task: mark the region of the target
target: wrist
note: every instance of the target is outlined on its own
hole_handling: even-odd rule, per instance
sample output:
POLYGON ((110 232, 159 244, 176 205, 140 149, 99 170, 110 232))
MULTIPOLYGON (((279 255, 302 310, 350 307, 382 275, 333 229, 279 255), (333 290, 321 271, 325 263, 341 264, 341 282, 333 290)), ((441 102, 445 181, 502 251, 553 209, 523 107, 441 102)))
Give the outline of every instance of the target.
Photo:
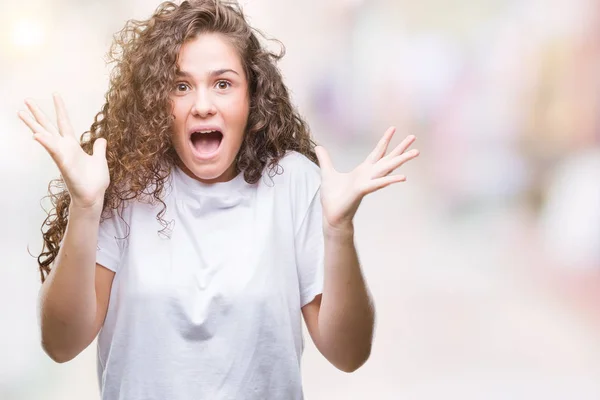
POLYGON ((335 238, 346 239, 353 238, 354 234, 354 226, 352 221, 345 222, 333 225, 329 224, 327 221, 324 221, 324 233, 325 237, 331 238, 335 238))
POLYGON ((79 205, 72 202, 69 206, 69 216, 74 216, 90 218, 100 218, 103 208, 103 200, 95 203, 91 205, 79 205))

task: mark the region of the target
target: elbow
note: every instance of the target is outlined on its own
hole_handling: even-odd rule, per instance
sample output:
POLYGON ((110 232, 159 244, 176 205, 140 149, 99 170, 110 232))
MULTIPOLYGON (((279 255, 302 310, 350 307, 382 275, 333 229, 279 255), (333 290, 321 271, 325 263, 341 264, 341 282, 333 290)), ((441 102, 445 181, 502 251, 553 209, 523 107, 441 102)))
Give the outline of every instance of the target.
POLYGON ((341 362, 334 364, 340 371, 347 373, 353 373, 365 364, 369 358, 371 353, 371 346, 370 343, 368 347, 362 351, 358 352, 351 357, 349 357, 341 362))
POLYGON ((53 320, 48 318, 41 321, 41 339, 40 343, 43 350, 54 362, 61 364, 70 361, 76 357, 92 342, 94 338, 82 331, 82 329, 74 330, 73 327, 67 327, 65 323, 55 319, 53 320))
POLYGON ((78 353, 74 353, 71 351, 66 351, 55 346, 50 345, 46 342, 42 340, 41 346, 45 353, 55 362, 61 364, 70 361, 76 357, 78 353))
POLYGON ((65 363, 73 359, 74 357, 66 355, 66 354, 58 352, 47 350, 49 349, 44 349, 45 353, 55 362, 60 364, 65 363))
POLYGON ((45 347, 44 346, 44 350, 47 355, 55 362, 60 364, 65 363, 72 360, 75 356, 76 355, 65 354, 67 353, 51 350, 45 347))
POLYGON ((364 358, 355 362, 346 364, 338 368, 342 371, 346 373, 352 373, 354 372, 364 365, 368 359, 368 357, 364 358))

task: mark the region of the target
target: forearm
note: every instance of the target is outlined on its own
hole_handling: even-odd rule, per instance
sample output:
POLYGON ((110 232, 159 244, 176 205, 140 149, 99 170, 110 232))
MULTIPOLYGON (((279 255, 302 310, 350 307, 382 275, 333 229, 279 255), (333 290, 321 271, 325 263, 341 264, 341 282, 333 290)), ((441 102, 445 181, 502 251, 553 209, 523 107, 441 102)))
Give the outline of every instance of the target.
POLYGON ((327 352, 326 357, 335 365, 344 370, 354 370, 364 363, 370 354, 374 325, 374 307, 362 274, 354 242, 354 229, 351 225, 341 229, 325 229, 325 272, 324 287, 319 315, 319 339, 323 351, 327 352))
POLYGON ((40 318, 42 341, 43 347, 50 356, 58 361, 68 359, 77 354, 88 345, 93 331, 97 308, 95 290, 95 275, 97 236, 101 210, 95 209, 80 209, 71 207, 64 239, 51 272, 42 287, 40 294, 40 318))

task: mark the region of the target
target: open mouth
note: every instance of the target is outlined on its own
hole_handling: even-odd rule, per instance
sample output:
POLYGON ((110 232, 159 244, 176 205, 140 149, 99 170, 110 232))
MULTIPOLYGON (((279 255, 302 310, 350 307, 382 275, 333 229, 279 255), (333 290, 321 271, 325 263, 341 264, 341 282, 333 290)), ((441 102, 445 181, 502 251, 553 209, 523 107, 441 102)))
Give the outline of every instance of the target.
POLYGON ((196 132, 192 133, 190 139, 195 150, 200 154, 211 154, 217 151, 221 143, 223 138, 223 134, 219 131, 215 130, 207 131, 196 132))

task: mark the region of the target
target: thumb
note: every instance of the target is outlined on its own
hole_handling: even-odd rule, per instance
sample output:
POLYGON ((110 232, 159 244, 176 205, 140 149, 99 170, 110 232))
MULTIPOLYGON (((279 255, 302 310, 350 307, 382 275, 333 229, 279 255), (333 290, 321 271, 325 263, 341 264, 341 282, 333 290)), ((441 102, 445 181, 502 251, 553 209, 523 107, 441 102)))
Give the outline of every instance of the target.
POLYGON ((331 159, 327 151, 324 147, 320 146, 316 146, 315 148, 315 152, 317 156, 319 163, 320 166, 322 170, 328 170, 333 169, 333 163, 332 165, 331 159))
POLYGON ((106 158, 106 154, 107 142, 105 138, 99 138, 94 141, 93 148, 93 156, 97 156, 102 158, 106 158))

